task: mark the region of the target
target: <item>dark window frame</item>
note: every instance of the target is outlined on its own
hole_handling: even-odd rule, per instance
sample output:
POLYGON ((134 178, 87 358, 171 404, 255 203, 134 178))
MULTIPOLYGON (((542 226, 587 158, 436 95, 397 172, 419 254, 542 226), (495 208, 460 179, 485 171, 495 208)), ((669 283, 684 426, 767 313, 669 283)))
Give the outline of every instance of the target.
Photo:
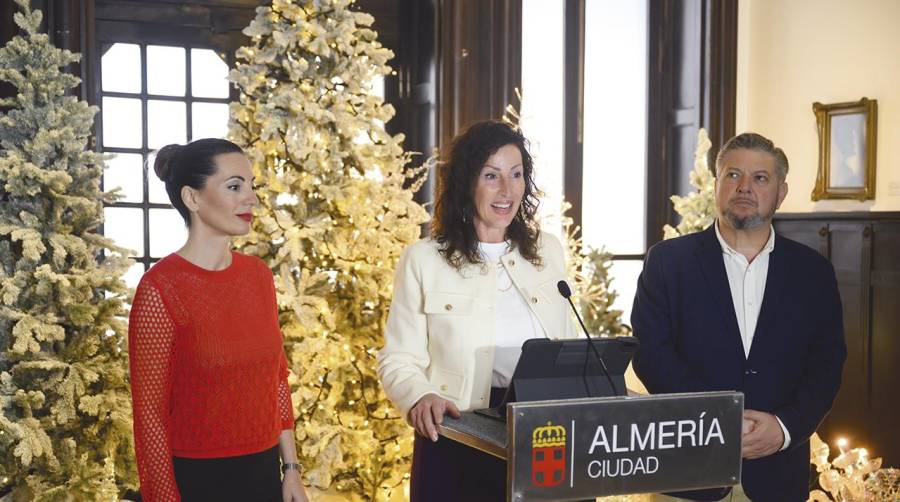
POLYGON ((140 154, 142 159, 142 200, 138 202, 116 202, 104 204, 104 207, 140 209, 143 227, 143 247, 133 259, 143 265, 145 271, 154 263, 163 257, 150 255, 151 242, 150 209, 173 209, 172 204, 149 202, 150 170, 147 159, 155 150, 148 147, 148 123, 147 106, 149 100, 172 101, 186 104, 186 139, 191 142, 193 133, 192 105, 199 102, 227 104, 238 99, 238 90, 231 86, 227 98, 194 97, 191 91, 191 49, 209 49, 217 52, 231 69, 235 64, 235 51, 249 40, 239 31, 253 18, 255 2, 237 0, 218 2, 195 0, 174 4, 163 1, 94 0, 91 33, 86 45, 88 72, 87 98, 91 103, 100 106, 104 97, 139 99, 141 103, 141 144, 140 148, 108 147, 103 146, 103 113, 96 115, 94 129, 97 152, 114 154, 119 153, 140 154), (149 45, 177 47, 185 49, 185 93, 182 97, 151 94, 147 92, 147 49, 149 45), (115 43, 137 44, 140 48, 141 88, 139 93, 111 92, 102 90, 102 56, 115 43), (203 21, 208 22, 204 30, 203 21), (176 19, 182 22, 171 23, 176 19))
MULTIPOLYGON (((712 141, 711 156, 735 131, 737 39, 737 0, 646 0, 648 4, 648 53, 646 171, 646 228, 644 253, 612 255, 612 260, 644 260, 647 250, 662 239, 662 229, 665 224, 676 224, 678 218, 668 197, 680 191, 693 167, 693 152, 675 152, 676 141, 673 132, 677 127, 688 127, 694 138, 700 126, 706 128, 712 141), (687 93, 697 96, 696 107, 686 111, 678 108, 677 95, 687 93), (675 117, 683 117, 688 114, 692 117, 690 124, 675 124, 675 117), (694 80, 682 79, 685 72, 694 72, 694 80), (685 40, 693 44, 684 48, 685 40)), ((575 225, 583 228, 583 104, 585 0, 565 0, 564 57, 564 197, 572 206, 570 213, 575 225)))
MULTIPOLYGON (((565 200, 571 204, 570 215, 573 220, 573 225, 583 229, 583 154, 585 43, 585 16, 586 0, 566 0, 564 15, 564 136, 563 144, 564 156, 563 188, 565 200)), ((646 255, 646 250, 653 244, 647 240, 643 253, 613 253, 611 257, 612 261, 643 261, 646 255)), ((651 221, 648 214, 645 224, 649 227, 651 221)), ((650 168, 647 172, 649 183, 650 168)))
MULTIPOLYGON (((206 103, 229 104, 232 98, 218 98, 196 97, 192 95, 191 49, 218 49, 211 47, 165 45, 169 47, 177 47, 185 50, 185 95, 175 96, 151 94, 147 91, 147 49, 149 45, 159 46, 162 44, 138 43, 140 52, 141 89, 139 93, 102 91, 102 64, 97 64, 98 72, 97 101, 101 104, 104 97, 135 99, 140 99, 142 112, 141 121, 141 146, 137 148, 103 146, 103 134, 102 116, 98 118, 98 125, 96 133, 98 139, 97 150, 104 153, 119 154, 139 154, 142 158, 142 202, 115 202, 104 205, 110 208, 132 208, 141 209, 143 225, 143 248, 140 256, 132 258, 137 262, 143 264, 145 271, 162 256, 151 256, 150 248, 151 244, 150 209, 173 209, 172 204, 150 202, 149 193, 151 171, 148 159, 155 150, 148 146, 148 102, 152 100, 185 103, 186 109, 185 115, 186 141, 193 141, 193 124, 192 107, 193 103, 206 103)), ((135 43, 100 41, 101 46, 98 52, 102 56, 115 43, 135 43)), ((225 61, 231 69, 235 63, 233 55, 220 52, 220 56, 225 56, 225 61)))

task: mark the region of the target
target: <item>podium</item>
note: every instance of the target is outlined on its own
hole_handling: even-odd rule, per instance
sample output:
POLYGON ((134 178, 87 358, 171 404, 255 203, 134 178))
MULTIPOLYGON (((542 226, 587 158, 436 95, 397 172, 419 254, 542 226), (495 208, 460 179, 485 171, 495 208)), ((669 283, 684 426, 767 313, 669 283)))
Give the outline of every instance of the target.
POLYGON ((446 416, 438 431, 445 437, 507 461, 507 500, 512 502, 562 500, 581 500, 600 496, 690 490, 734 485, 740 482, 743 394, 736 392, 705 392, 694 393, 516 402, 507 404, 506 422, 465 411, 458 420, 446 416))

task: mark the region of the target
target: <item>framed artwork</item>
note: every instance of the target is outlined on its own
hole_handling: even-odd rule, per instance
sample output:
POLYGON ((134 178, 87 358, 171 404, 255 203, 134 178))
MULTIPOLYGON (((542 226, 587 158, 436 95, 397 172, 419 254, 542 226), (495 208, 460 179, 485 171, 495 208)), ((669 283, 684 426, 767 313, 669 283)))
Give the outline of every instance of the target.
POLYGON ((853 199, 863 201, 875 198, 877 112, 877 100, 863 98, 859 101, 831 104, 813 103, 813 110, 816 117, 819 140, 819 157, 817 178, 812 194, 812 201, 824 199, 853 199))

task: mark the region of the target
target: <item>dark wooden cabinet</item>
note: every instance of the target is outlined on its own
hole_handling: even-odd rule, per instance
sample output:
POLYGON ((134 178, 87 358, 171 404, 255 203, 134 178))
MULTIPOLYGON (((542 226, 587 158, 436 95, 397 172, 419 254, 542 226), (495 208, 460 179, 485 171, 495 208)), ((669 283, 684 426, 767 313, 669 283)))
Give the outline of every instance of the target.
POLYGON ((900 404, 893 392, 900 387, 900 212, 879 213, 823 213, 778 215, 775 224, 777 231, 816 250, 828 258, 834 267, 842 300, 844 329, 848 355, 844 368, 842 386, 831 412, 819 429, 820 435, 833 446, 837 437, 846 437, 854 447, 866 447, 872 455, 884 457, 885 465, 894 466, 900 464, 900 404))
POLYGON ((871 227, 871 246, 870 271, 868 278, 870 319, 868 325, 870 336, 869 350, 870 356, 870 368, 869 372, 871 412, 870 426, 872 442, 877 449, 876 453, 884 455, 888 465, 900 466, 900 405, 894 392, 900 389, 900 221, 888 222, 874 221, 871 227))

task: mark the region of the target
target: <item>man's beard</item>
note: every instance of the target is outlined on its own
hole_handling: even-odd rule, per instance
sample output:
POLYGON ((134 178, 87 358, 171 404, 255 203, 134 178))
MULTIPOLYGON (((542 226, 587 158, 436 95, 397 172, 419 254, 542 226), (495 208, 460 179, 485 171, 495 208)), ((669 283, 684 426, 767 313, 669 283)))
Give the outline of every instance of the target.
POLYGON ((774 214, 774 208, 765 217, 758 211, 754 214, 746 216, 739 216, 732 211, 730 207, 725 210, 723 217, 729 222, 730 226, 736 230, 752 230, 760 227, 766 224, 771 219, 774 214))

